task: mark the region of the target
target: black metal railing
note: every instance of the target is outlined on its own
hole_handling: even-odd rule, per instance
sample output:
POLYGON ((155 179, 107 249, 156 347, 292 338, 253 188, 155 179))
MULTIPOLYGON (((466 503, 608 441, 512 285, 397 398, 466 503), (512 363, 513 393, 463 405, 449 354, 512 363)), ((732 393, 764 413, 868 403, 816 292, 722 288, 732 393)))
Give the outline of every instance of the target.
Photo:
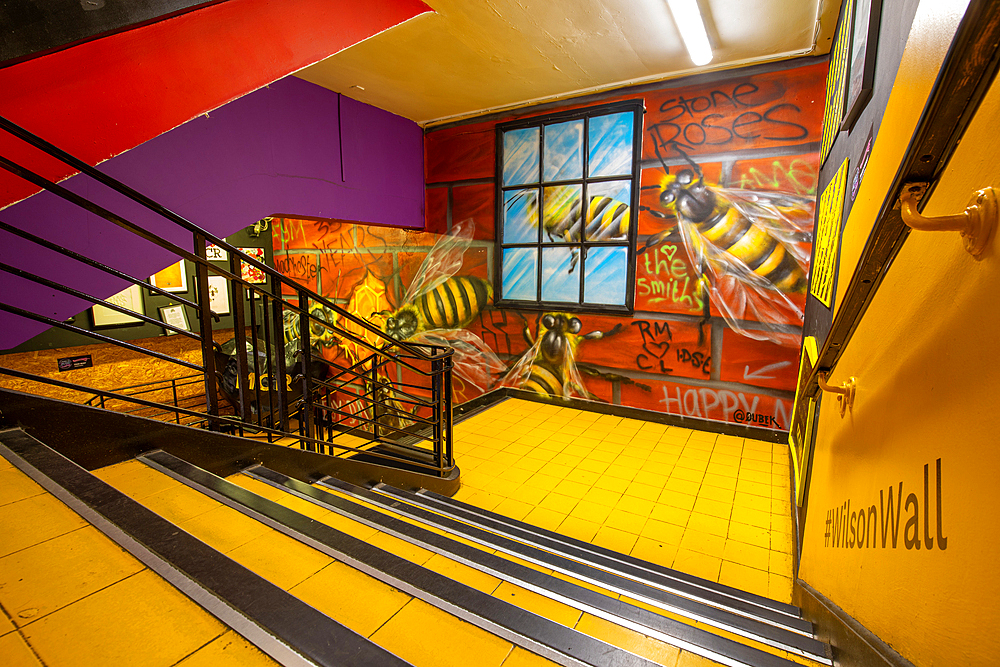
POLYGON ((81 271, 113 276, 124 289, 135 284, 155 295, 164 296, 194 315, 191 328, 122 307, 78 288, 89 281, 79 276, 70 287, 65 281, 0 262, 0 271, 90 304, 101 305, 190 340, 200 352, 200 361, 179 358, 8 303, 0 294, 0 311, 72 332, 171 364, 162 379, 140 385, 110 389, 79 385, 0 366, 0 374, 90 394, 89 405, 298 446, 307 450, 339 456, 363 453, 369 460, 390 465, 401 463, 432 474, 447 475, 454 466, 452 444, 451 348, 413 344, 393 339, 361 316, 308 289, 197 225, 0 116, 0 129, 54 158, 153 213, 190 236, 192 249, 185 248, 5 157, 0 157, 2 168, 174 255, 194 264, 194 300, 185 299, 101 261, 3 221, 0 212, 0 243, 10 236, 74 261, 81 271), (210 309, 209 275, 225 278, 232 318, 232 339, 224 346, 215 341, 222 319, 210 309), (332 337, 356 352, 348 364, 338 365, 319 355, 319 337, 332 337), (205 249, 211 243, 228 253, 228 267, 209 261, 205 249), (243 267, 252 267, 267 277, 264 285, 243 278, 243 267), (201 383, 199 392, 191 392, 191 381, 201 383), (179 397, 177 386, 186 387, 179 397))

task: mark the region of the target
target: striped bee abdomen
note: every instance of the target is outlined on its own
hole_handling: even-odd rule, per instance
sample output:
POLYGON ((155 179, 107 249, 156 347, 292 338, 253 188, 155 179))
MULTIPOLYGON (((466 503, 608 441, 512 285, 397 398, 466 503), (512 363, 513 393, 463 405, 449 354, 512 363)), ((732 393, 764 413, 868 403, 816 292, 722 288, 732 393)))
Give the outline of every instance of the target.
POLYGON ((626 238, 630 221, 630 209, 628 205, 611 198, 603 196, 594 196, 590 198, 589 215, 589 221, 586 228, 586 240, 601 240, 626 238))
POLYGON ((417 299, 416 304, 426 323, 426 329, 451 329, 462 328, 469 324, 488 302, 492 296, 492 287, 488 282, 474 277, 460 276, 448 279, 417 299))
POLYGON ((522 387, 525 389, 541 395, 562 396, 562 384, 556 374, 544 366, 536 363, 531 366, 529 377, 522 387))

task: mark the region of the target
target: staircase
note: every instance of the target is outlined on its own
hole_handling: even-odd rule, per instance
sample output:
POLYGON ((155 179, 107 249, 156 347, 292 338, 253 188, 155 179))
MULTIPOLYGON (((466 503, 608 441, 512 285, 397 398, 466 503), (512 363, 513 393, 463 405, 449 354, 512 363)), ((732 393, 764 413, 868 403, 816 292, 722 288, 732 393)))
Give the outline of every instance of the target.
POLYGON ((791 605, 687 574, 429 491, 412 491, 381 484, 360 486, 326 476, 310 484, 257 464, 223 478, 159 449, 90 473, 19 428, 0 431, 0 474, 18 482, 0 486, 0 604, 17 627, 0 618, 0 653, 30 647, 43 664, 194 664, 227 655, 237 664, 397 665, 559 665, 775 666, 833 664, 829 647, 813 638, 812 628, 791 605), (38 575, 37 564, 65 557, 84 581, 108 556, 77 557, 75 548, 58 542, 82 533, 116 554, 119 581, 49 614, 64 589, 88 586, 63 573, 64 584, 40 585, 13 607, 5 582, 38 575), (10 521, 41 501, 60 517, 50 532, 17 542, 10 521), (84 646, 74 646, 73 623, 93 634, 84 646), (31 550, 44 551, 51 544, 48 557, 16 558, 31 550), (93 611, 74 619, 72 612, 89 602, 93 611), (34 622, 21 616, 28 607, 44 617, 34 622), (141 623, 150 608, 160 610, 156 620, 141 623), (108 599, 102 608, 92 602, 101 595, 108 599))

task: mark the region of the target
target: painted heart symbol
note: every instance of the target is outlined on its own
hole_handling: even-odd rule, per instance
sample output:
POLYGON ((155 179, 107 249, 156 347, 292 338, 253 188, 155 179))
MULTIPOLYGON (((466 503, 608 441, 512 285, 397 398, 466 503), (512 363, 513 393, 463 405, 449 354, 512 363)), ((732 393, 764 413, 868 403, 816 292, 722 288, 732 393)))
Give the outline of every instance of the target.
POLYGON ((660 343, 652 342, 648 342, 643 345, 645 350, 659 359, 661 359, 670 351, 670 342, 664 342, 660 343))

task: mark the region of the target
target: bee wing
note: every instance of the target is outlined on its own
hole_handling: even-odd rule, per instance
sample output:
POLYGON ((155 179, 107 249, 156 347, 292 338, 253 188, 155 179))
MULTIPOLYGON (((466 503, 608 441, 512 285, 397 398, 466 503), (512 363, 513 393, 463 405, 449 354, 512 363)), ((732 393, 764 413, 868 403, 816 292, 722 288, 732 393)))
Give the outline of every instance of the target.
POLYGON ((790 318, 801 319, 803 314, 800 308, 766 278, 754 272, 738 258, 707 241, 697 234, 692 223, 682 218, 679 228, 686 251, 695 271, 704 272, 709 279, 707 284, 708 296, 731 328, 744 336, 758 340, 769 340, 784 345, 791 344, 791 337, 778 326, 790 318), (762 329, 745 327, 747 319, 761 324, 762 329))
POLYGON ((566 344, 564 351, 563 378, 563 385, 562 389, 564 398, 580 398, 587 399, 591 397, 584 385, 575 360, 575 354, 574 345, 566 344))
POLYGON ((453 369, 456 375, 483 392, 489 389, 494 382, 494 378, 505 371, 506 367, 503 363, 478 335, 466 329, 436 329, 419 333, 411 338, 410 341, 422 344, 451 347, 454 351, 453 360, 453 369))
POLYGON ((782 243, 803 270, 807 269, 810 253, 802 245, 812 243, 815 201, 811 198, 788 193, 746 190, 730 188, 712 188, 716 193, 725 199, 743 215, 756 225, 765 229, 777 240, 782 243))
POLYGON ((422 263, 410 285, 403 300, 404 305, 410 303, 452 277, 461 268, 463 255, 472 242, 475 227, 473 219, 467 219, 453 226, 450 232, 437 241, 422 263))
POLYGON ((502 386, 518 388, 523 386, 527 381, 530 375, 531 367, 540 354, 542 337, 538 336, 536 341, 533 344, 506 373, 502 381, 502 386))

